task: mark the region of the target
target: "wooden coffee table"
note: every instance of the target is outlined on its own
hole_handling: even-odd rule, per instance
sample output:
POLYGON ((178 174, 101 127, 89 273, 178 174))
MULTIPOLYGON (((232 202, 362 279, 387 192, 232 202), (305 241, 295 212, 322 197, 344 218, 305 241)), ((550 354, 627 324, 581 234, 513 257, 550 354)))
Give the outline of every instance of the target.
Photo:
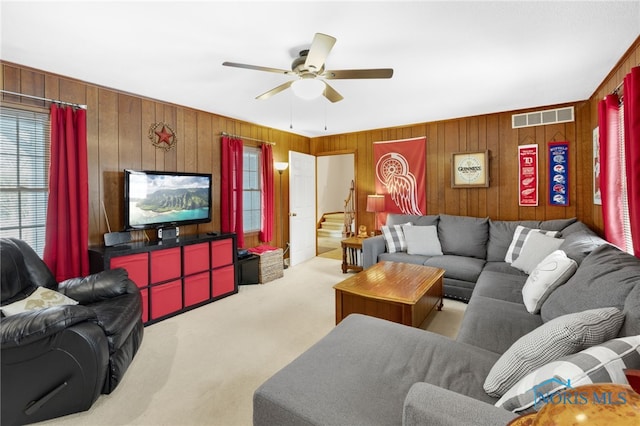
POLYGON ((445 270, 438 268, 419 265, 395 262, 380 262, 375 265, 335 285, 336 309, 336 325, 350 313, 358 313, 376 317, 411 326, 418 327, 427 317, 434 307, 441 311, 443 304, 443 288, 442 283, 445 270))

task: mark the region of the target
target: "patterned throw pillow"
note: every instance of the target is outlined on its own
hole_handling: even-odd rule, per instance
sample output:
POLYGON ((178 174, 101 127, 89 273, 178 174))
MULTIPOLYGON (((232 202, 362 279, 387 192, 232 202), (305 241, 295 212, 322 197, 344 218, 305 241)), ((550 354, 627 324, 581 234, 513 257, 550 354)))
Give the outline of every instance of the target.
POLYGON ((612 307, 584 311, 559 317, 546 323, 520 338, 499 358, 490 371, 484 382, 484 389, 488 395, 495 397, 501 397, 521 379, 530 372, 539 367, 564 356, 574 354, 588 347, 602 343, 616 337, 624 320, 624 315, 619 309, 612 307))
POLYGON ((543 259, 559 248, 564 240, 543 234, 539 232, 534 232, 529 235, 517 259, 515 259, 511 266, 524 272, 529 275, 543 259))
POLYGON ((529 236, 533 232, 539 232, 549 236, 555 237, 558 233, 557 231, 546 231, 539 229, 534 229, 518 225, 514 233, 512 241, 507 252, 505 256, 505 262, 512 264, 519 256, 524 245, 529 236))
POLYGON ((640 335, 611 340, 599 345, 588 348, 578 353, 564 357, 549 363, 532 372, 523 378, 508 391, 495 405, 510 411, 519 413, 541 409, 542 399, 564 390, 569 386, 573 388, 582 385, 594 383, 609 383, 628 384, 623 369, 640 369, 640 335))
POLYGON ((572 259, 568 258, 564 251, 560 250, 556 250, 550 254, 536 266, 527 279, 522 289, 523 301, 529 313, 538 314, 542 305, 550 294, 559 286, 565 283, 574 274, 577 269, 577 263, 572 259))
POLYGON ((78 302, 56 291, 42 287, 38 287, 33 293, 26 298, 12 303, 10 305, 2 306, 1 311, 7 316, 13 315, 29 311, 42 309, 54 306, 69 305, 77 305, 78 302))
POLYGON ((411 225, 411 223, 406 223, 404 224, 400 224, 389 226, 382 226, 381 230, 385 240, 388 253, 403 252, 407 251, 407 244, 402 227, 411 225))

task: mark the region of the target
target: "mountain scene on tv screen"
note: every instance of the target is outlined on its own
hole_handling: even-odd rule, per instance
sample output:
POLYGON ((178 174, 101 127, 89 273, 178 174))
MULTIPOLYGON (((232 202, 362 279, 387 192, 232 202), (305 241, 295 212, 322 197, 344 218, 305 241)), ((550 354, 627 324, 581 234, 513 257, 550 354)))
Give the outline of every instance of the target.
POLYGON ((194 210, 208 208, 208 188, 179 188, 177 189, 160 189, 148 195, 144 200, 138 201, 136 205, 139 209, 156 213, 164 213, 172 211, 194 210))

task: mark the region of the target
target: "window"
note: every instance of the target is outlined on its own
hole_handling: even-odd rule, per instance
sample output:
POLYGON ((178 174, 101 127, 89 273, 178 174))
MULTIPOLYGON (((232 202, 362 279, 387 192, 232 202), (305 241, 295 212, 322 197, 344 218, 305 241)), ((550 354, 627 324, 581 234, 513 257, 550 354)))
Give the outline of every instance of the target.
POLYGON ((25 241, 42 257, 44 248, 46 214, 48 194, 49 138, 49 114, 1 107, 0 112, 0 180, 0 236, 20 238, 25 241))
POLYGON ((258 232, 261 228, 261 152, 257 147, 243 147, 243 226, 245 232, 258 232))

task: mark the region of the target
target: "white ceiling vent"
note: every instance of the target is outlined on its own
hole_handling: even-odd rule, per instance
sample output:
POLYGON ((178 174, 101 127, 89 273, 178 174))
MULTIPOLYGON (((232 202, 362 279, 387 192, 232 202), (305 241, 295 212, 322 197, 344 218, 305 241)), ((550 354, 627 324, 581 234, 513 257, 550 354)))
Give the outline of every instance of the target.
POLYGON ((574 107, 567 107, 563 108, 555 109, 512 115, 512 128, 518 128, 544 125, 567 122, 574 122, 574 107))

